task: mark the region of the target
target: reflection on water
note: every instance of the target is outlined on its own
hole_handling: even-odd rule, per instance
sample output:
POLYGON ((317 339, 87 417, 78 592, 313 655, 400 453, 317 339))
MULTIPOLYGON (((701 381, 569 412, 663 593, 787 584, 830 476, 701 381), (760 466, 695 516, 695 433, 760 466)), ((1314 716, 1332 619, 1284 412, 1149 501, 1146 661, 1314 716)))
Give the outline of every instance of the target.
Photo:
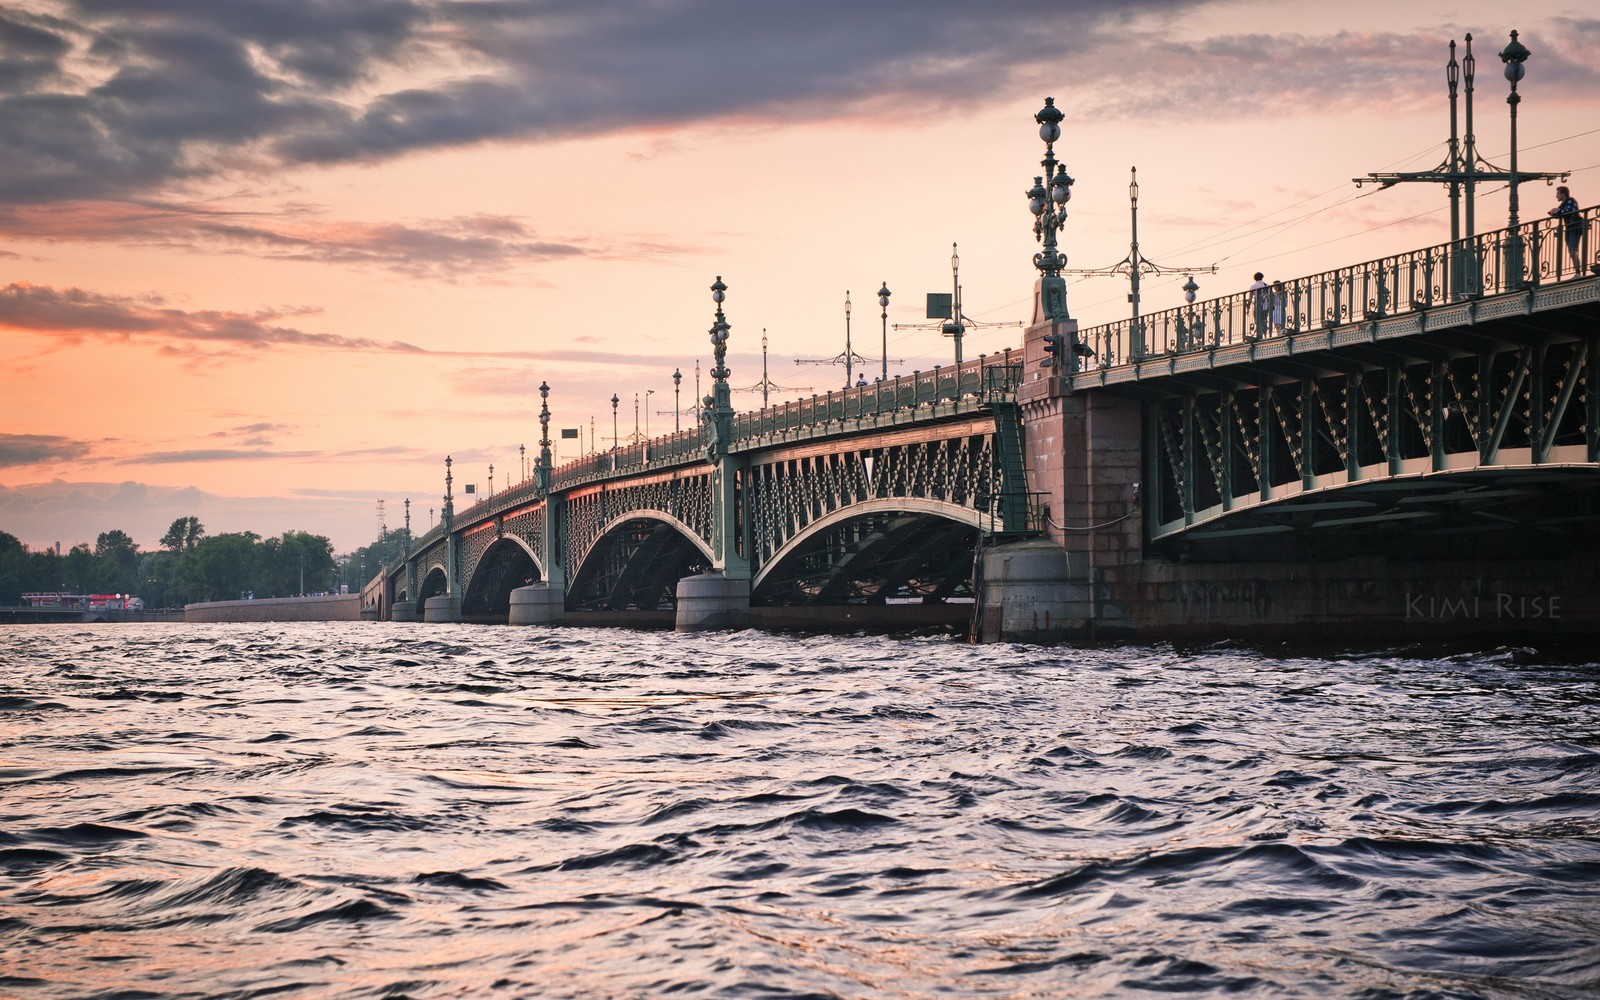
POLYGON ((1273 657, 1238 649, 972 647, 948 641, 389 624, 12 626, 0 633, 0 992, 22 997, 465 996, 582 997, 1043 997, 1185 992, 1271 996, 1574 997, 1600 993, 1600 738, 1594 666, 1542 664, 1526 651, 1442 657, 1404 650, 1333 658, 1273 657))

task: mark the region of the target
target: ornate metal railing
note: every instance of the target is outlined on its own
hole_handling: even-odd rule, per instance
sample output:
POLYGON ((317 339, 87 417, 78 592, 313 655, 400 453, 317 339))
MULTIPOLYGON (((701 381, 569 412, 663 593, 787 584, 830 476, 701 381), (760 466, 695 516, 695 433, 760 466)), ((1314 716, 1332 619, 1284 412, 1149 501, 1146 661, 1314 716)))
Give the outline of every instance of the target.
MULTIPOLYGON (((734 415, 734 442, 842 425, 850 420, 870 420, 965 403, 981 404, 1009 397, 1022 378, 1021 353, 1008 349, 998 355, 983 355, 954 367, 937 366, 930 372, 920 372, 833 391, 734 415)), ((566 463, 554 471, 553 486, 560 488, 603 477, 619 471, 680 464, 703 457, 705 444, 702 427, 698 426, 566 463)))
POLYGON ((1079 340, 1095 350, 1101 368, 1140 362, 1151 357, 1204 350, 1443 306, 1600 272, 1600 247, 1594 237, 1600 205, 1581 211, 1576 224, 1550 218, 1461 240, 1286 281, 1267 293, 1243 292, 1079 331, 1079 340))
POLYGON ((1001 355, 981 357, 954 367, 935 366, 933 370, 828 392, 734 416, 735 440, 769 436, 783 432, 881 416, 970 399, 988 399, 993 391, 997 376, 991 370, 1009 371, 1013 365, 1009 348, 1001 355))

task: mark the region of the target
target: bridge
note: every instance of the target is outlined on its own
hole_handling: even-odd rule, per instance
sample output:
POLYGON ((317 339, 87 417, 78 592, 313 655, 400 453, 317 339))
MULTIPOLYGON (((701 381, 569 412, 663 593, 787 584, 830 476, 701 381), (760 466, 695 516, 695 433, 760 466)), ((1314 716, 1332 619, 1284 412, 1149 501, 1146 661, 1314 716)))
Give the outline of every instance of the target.
POLYGON ((532 478, 458 511, 447 458, 443 518, 365 589, 367 614, 397 620, 604 623, 700 627, 945 628, 988 640, 1258 633, 1304 634, 1307 625, 1420 638, 1433 634, 1594 631, 1600 616, 1595 564, 1600 528, 1600 266, 1593 241, 1599 209, 1588 209, 1576 228, 1545 220, 1284 282, 1281 299, 1245 292, 1083 330, 1069 317, 1052 238, 1045 241, 1032 318, 1020 348, 955 365, 736 414, 729 403, 723 282, 714 284, 714 387, 694 428, 556 467, 551 462, 549 386, 541 386, 541 451, 532 478))

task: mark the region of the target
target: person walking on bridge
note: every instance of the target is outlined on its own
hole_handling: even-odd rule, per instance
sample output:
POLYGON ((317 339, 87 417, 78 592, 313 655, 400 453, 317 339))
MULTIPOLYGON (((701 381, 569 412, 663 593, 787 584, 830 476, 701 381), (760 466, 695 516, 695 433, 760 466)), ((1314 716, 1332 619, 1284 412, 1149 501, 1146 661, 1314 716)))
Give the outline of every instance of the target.
POLYGON ((1571 195, 1567 186, 1558 186, 1555 191, 1558 205, 1547 213, 1550 217, 1562 220, 1565 242, 1574 271, 1574 276, 1581 276, 1583 271, 1580 247, 1585 226, 1577 201, 1571 195))
POLYGON ((1249 288, 1254 317, 1254 326, 1248 335, 1257 338, 1267 336, 1272 304, 1272 297, 1269 285, 1265 282, 1263 272, 1255 272, 1253 284, 1249 288))

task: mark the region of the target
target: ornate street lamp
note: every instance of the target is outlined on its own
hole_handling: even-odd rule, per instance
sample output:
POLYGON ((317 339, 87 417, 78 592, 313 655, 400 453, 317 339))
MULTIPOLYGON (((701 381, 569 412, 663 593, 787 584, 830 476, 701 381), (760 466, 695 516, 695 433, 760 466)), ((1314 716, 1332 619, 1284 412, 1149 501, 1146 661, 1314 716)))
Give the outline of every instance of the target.
POLYGON ((1070 319, 1067 307, 1065 282, 1061 275, 1068 258, 1057 247, 1056 234, 1063 229, 1066 216, 1065 206, 1070 199, 1073 180, 1066 172, 1065 166, 1056 161, 1053 145, 1061 136, 1060 123, 1065 115, 1054 106, 1053 98, 1046 97, 1045 105, 1034 117, 1039 126, 1039 136, 1047 147, 1041 163, 1043 174, 1035 177, 1033 186, 1025 192, 1031 214, 1035 217, 1034 234, 1044 248, 1033 256, 1034 264, 1041 273, 1039 310, 1051 321, 1051 329, 1045 340, 1045 349, 1050 356, 1043 362, 1055 369, 1065 366, 1076 369, 1076 353, 1070 361, 1057 324, 1070 319))
POLYGON ((846 343, 845 354, 846 378, 845 387, 849 388, 853 382, 853 362, 854 354, 851 341, 851 330, 850 325, 852 308, 848 290, 847 289, 844 305, 844 309, 846 324, 846 343))
POLYGON ((542 382, 539 391, 541 398, 540 422, 541 426, 540 453, 538 460, 537 479, 537 487, 541 493, 548 493, 550 486, 552 466, 552 444, 549 434, 550 413, 548 403, 550 388, 547 382, 542 382))
POLYGON ((882 309, 881 317, 882 323, 882 366, 881 379, 887 381, 887 306, 890 300, 891 292, 884 281, 878 292, 879 302, 882 309))
MULTIPOLYGON (((1034 184, 1025 194, 1028 198, 1030 211, 1036 218, 1034 229, 1036 239, 1042 243, 1044 249, 1034 257, 1034 263, 1043 276, 1062 284, 1059 302, 1046 301, 1047 306, 1059 306, 1059 318, 1066 318, 1064 287, 1059 276, 1068 259, 1057 247, 1056 234, 1063 229, 1066 216, 1065 205, 1070 199, 1073 180, 1067 173, 1064 164, 1057 163, 1052 146, 1060 137, 1063 113, 1054 106, 1053 98, 1046 97, 1045 107, 1034 116, 1039 126, 1039 135, 1046 145, 1045 157, 1040 162, 1045 173, 1035 177, 1034 184)), ((1050 315, 1057 315, 1053 308, 1050 315)))
POLYGON ((613 438, 612 457, 613 459, 612 466, 613 471, 617 468, 617 449, 619 440, 618 425, 618 407, 620 401, 618 395, 614 393, 610 400, 613 410, 613 438))
POLYGON ((1517 158, 1517 107, 1521 100, 1516 87, 1525 74, 1525 63, 1531 52, 1518 41, 1518 31, 1512 30, 1510 34, 1511 42, 1499 54, 1504 64, 1504 73, 1511 86, 1507 100, 1510 120, 1510 178, 1508 223, 1509 237, 1506 252, 1507 288, 1522 285, 1523 242, 1519 230, 1519 184, 1517 158))
POLYGON ((675 368, 672 378, 674 385, 674 433, 681 431, 681 413, 680 390, 683 376, 680 369, 675 368))
POLYGON ((708 445, 708 455, 714 462, 725 453, 732 431, 731 389, 728 382, 731 372, 726 363, 727 344, 731 329, 726 319, 722 305, 727 287, 718 275, 711 288, 713 301, 716 305, 714 320, 709 334, 714 353, 715 364, 709 374, 713 377, 712 393, 705 396, 703 401, 710 426, 711 439, 708 445))

